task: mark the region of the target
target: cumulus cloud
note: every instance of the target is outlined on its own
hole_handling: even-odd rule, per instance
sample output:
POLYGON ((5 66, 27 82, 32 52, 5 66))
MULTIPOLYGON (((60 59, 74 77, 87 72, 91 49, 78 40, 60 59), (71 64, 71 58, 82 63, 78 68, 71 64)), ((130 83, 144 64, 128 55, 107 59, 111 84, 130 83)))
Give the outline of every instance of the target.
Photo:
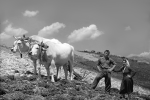
POLYGON ((6 20, 2 23, 4 24, 8 24, 9 22, 10 21, 6 20))
POLYGON ((140 54, 131 54, 127 57, 139 56, 137 57, 143 57, 150 58, 150 52, 144 52, 140 54))
POLYGON ((27 34, 29 32, 21 28, 16 28, 12 27, 12 24, 9 24, 5 29, 3 33, 7 35, 14 36, 22 36, 23 34, 27 34))
POLYGON ((47 26, 45 27, 38 32, 38 35, 44 37, 51 35, 55 33, 58 33, 61 28, 65 28, 65 25, 62 23, 57 22, 55 23, 51 24, 53 25, 47 26))
POLYGON ((23 16, 30 17, 36 16, 39 12, 40 11, 30 11, 26 10, 23 14, 23 16))
POLYGON ((8 39, 12 37, 11 36, 6 34, 4 32, 0 34, 0 40, 8 39))
POLYGON ((132 27, 128 26, 126 27, 125 28, 126 32, 127 31, 131 30, 131 28, 132 27))
POLYGON ((94 39, 98 37, 103 34, 105 34, 103 32, 98 30, 96 25, 93 24, 87 27, 84 27, 80 29, 76 30, 73 31, 68 37, 69 42, 74 42, 81 41, 85 39, 94 39))

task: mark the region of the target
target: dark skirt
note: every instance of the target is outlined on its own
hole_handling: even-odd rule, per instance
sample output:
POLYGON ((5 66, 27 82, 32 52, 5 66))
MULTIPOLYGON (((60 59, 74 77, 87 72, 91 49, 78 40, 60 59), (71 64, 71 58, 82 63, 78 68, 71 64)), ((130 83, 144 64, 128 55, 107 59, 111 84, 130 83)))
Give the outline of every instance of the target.
POLYGON ((133 79, 128 77, 124 77, 122 80, 121 86, 120 89, 120 94, 128 94, 133 92, 133 79))

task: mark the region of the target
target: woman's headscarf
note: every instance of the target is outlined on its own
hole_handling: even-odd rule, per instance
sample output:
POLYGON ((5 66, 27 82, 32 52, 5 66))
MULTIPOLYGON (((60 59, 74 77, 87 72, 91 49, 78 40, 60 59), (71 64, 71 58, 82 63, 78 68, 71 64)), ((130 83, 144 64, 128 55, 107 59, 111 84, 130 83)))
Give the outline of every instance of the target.
POLYGON ((126 63, 126 66, 129 67, 130 67, 130 64, 128 60, 126 59, 128 58, 122 57, 123 61, 127 62, 126 63))

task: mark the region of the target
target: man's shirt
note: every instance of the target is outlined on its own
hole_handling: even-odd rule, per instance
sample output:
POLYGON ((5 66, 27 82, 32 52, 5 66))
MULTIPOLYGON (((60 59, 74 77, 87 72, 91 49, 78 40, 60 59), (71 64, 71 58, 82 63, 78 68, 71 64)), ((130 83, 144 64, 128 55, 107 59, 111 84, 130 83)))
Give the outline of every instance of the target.
POLYGON ((112 65, 116 65, 116 62, 115 61, 108 57, 108 59, 105 59, 105 57, 100 57, 98 61, 98 64, 96 65, 100 66, 100 68, 101 70, 106 69, 112 68, 111 67, 112 65))

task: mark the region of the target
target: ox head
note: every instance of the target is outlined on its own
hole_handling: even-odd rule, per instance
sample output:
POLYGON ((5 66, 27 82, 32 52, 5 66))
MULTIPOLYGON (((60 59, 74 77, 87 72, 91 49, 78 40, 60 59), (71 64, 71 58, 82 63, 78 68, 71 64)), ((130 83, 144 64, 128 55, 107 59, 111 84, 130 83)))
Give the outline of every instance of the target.
POLYGON ((13 44, 13 48, 12 46, 11 51, 12 52, 14 53, 19 52, 21 57, 22 57, 22 52, 28 52, 30 44, 30 39, 25 37, 25 35, 22 36, 24 37, 18 37, 12 36, 16 39, 15 40, 13 44))
POLYGON ((39 59, 39 57, 41 57, 45 52, 49 46, 48 46, 42 42, 41 43, 37 43, 33 45, 32 46, 30 50, 29 55, 33 57, 35 59, 39 59))

